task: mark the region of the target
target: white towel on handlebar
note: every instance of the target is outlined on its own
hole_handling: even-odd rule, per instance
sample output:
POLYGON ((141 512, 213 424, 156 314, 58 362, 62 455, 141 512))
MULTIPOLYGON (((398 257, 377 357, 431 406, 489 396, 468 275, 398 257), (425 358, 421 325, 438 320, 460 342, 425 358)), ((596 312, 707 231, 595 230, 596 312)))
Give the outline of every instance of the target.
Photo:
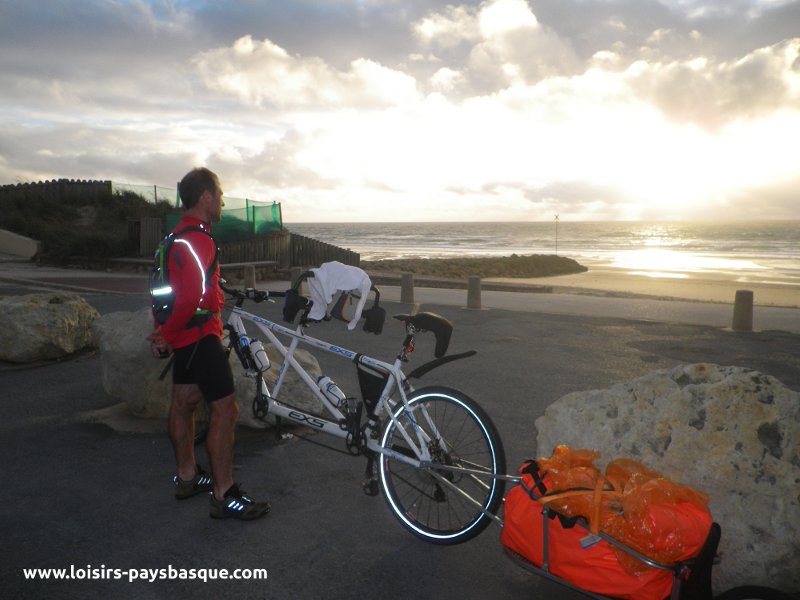
POLYGON ((372 284, 368 275, 360 268, 343 264, 336 261, 324 263, 318 268, 310 269, 314 274, 313 278, 306 279, 313 304, 308 317, 315 320, 322 320, 326 315, 328 305, 338 291, 348 291, 357 290, 360 294, 353 318, 348 324, 348 329, 353 330, 359 320, 372 284))

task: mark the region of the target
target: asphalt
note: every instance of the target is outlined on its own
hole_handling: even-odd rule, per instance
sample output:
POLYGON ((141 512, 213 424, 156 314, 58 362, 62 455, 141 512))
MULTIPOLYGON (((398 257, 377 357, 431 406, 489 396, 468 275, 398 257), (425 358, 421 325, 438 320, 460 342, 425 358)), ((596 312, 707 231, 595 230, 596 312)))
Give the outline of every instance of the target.
MULTIPOLYGON (((401 527, 381 500, 361 493, 362 459, 344 455, 337 443, 293 429, 294 436, 277 441, 273 431, 237 430, 235 476, 254 497, 270 497, 273 513, 259 521, 248 523, 209 520, 204 497, 178 502, 171 495, 172 457, 163 422, 112 424, 101 415, 118 402, 103 391, 97 354, 88 353, 65 360, 28 366, 0 364, 4 417, 0 423, 0 451, 6 483, 0 493, 0 590, 8 598, 352 598, 370 596, 389 598, 535 598, 569 600, 580 596, 522 570, 503 555, 497 525, 459 547, 438 547, 419 541, 401 527), (102 578, 52 582, 26 580, 23 568, 71 568, 83 569, 268 569, 267 581, 133 581, 102 578)), ((425 376, 421 383, 456 386, 477 400, 494 420, 505 445, 509 472, 537 451, 534 421, 553 402, 569 392, 608 387, 654 370, 698 362, 745 366, 773 375, 793 390, 800 390, 800 338, 795 310, 757 309, 754 333, 728 330, 733 307, 684 303, 556 294, 482 293, 482 310, 464 309, 466 291, 419 288, 414 292, 419 308, 441 313, 456 325, 450 352, 477 349, 477 357, 454 362, 425 376)), ((146 275, 56 269, 0 260, 0 296, 59 289, 76 290, 102 314, 146 307, 146 275)), ((346 330, 338 321, 316 325, 311 333, 343 347, 391 360, 403 337, 401 326, 389 319, 381 336, 346 330)), ((321 356, 322 369, 346 390, 357 390, 352 365, 321 356)), ((399 288, 382 287, 382 301, 389 315, 414 308, 399 302, 399 288)), ((411 366, 432 357, 432 344, 421 338, 411 366)), ((255 311, 279 320, 279 307, 261 304, 255 311)), ((199 462, 208 462, 200 449, 199 462)))

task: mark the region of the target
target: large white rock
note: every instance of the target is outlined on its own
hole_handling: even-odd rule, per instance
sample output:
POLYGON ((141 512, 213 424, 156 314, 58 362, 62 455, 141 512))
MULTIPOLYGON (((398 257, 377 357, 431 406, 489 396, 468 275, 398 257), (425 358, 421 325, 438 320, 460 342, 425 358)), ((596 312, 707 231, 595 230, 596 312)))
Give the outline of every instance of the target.
POLYGON ((92 328, 95 342, 99 349, 103 388, 111 396, 125 402, 133 415, 144 418, 161 418, 167 415, 170 399, 170 384, 171 378, 169 372, 163 380, 159 380, 159 376, 166 365, 166 361, 155 359, 150 352, 150 346, 145 337, 152 331, 152 317, 148 308, 137 312, 118 312, 105 314, 93 323, 92 328))
POLYGON ((82 297, 73 293, 55 292, 13 296, 0 297, 0 360, 18 363, 27 363, 61 358, 88 348, 92 345, 91 323, 100 316, 82 297))
POLYGON ((601 451, 600 467, 614 458, 631 457, 675 480, 708 494, 713 518, 722 526, 721 563, 714 568, 714 582, 717 592, 740 584, 767 585, 790 592, 800 591, 800 395, 768 375, 742 368, 698 364, 657 371, 607 390, 595 390, 570 394, 553 403, 537 421, 537 456, 549 456, 557 443, 601 451))
MULTIPOLYGON (((310 390, 293 369, 288 369, 283 381, 279 396, 284 404, 288 404, 303 411, 325 416, 325 410, 321 402, 310 390)), ((252 406, 256 393, 255 379, 247 376, 239 361, 233 358, 232 362, 237 393, 241 408, 241 413, 246 412, 255 425, 263 423, 252 418, 252 406)), ((264 378, 271 391, 274 388, 283 359, 279 352, 269 343, 264 346, 271 364, 270 369, 264 373, 264 378)), ((320 377, 321 371, 318 361, 310 352, 300 349, 295 349, 294 357, 315 381, 320 377)), ((274 418, 269 414, 266 421, 274 423, 274 418)))
MULTIPOLYGON (((137 312, 117 312, 104 315, 94 322, 92 329, 96 343, 100 351, 103 387, 108 394, 125 402, 133 415, 145 418, 164 418, 168 413, 171 394, 171 370, 162 381, 158 378, 168 361, 153 358, 146 337, 152 330, 152 318, 148 308, 137 312)), ((252 412, 252 402, 255 391, 254 379, 246 377, 239 361, 232 357, 231 361, 240 408, 239 424, 257 428, 264 427, 264 423, 254 418, 252 412)), ((281 396, 291 397, 298 408, 314 412, 322 411, 322 404, 299 380, 297 375, 290 371, 286 378, 281 396)), ((315 378, 321 373, 316 359, 306 351, 296 351, 296 358, 315 378)), ((265 377, 270 386, 274 381, 281 361, 276 350, 267 345, 268 354, 273 365, 265 377)))

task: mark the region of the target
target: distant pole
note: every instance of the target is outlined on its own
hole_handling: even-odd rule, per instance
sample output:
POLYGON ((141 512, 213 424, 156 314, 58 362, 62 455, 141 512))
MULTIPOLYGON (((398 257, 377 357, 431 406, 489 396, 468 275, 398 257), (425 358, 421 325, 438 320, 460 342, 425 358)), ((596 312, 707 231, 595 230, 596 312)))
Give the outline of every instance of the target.
POLYGON ((558 256, 558 232, 559 214, 555 214, 554 216, 555 226, 555 255, 558 256))

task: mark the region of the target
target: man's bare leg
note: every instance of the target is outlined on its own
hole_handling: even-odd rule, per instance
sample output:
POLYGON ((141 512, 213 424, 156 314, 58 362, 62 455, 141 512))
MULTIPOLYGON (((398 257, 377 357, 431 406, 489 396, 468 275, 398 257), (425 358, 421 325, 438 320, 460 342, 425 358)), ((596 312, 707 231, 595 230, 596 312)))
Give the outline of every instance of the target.
POLYGON ((198 387, 193 384, 174 384, 173 389, 173 396, 169 412, 168 426, 170 439, 172 443, 176 461, 178 477, 186 482, 192 480, 196 474, 196 462, 194 450, 194 413, 199 403, 203 401, 202 395, 198 387))
POLYGON ((209 403, 210 419, 206 443, 210 459, 212 475, 214 483, 214 494, 217 499, 221 500, 228 489, 234 484, 233 477, 233 464, 235 433, 235 426, 239 413, 239 409, 235 393, 209 403))

